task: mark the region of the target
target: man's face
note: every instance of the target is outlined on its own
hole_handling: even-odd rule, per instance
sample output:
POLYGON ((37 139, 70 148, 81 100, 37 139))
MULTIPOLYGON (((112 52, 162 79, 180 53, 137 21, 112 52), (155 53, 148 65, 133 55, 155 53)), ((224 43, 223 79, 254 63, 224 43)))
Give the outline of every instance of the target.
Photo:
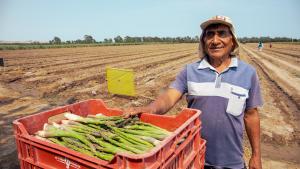
POLYGON ((204 43, 204 49, 207 54, 214 59, 221 59, 221 58, 229 56, 229 55, 231 52, 234 45, 234 43, 232 39, 232 34, 231 36, 230 29, 225 25, 217 25, 219 26, 209 27, 207 28, 204 33, 204 39, 203 37, 204 43))

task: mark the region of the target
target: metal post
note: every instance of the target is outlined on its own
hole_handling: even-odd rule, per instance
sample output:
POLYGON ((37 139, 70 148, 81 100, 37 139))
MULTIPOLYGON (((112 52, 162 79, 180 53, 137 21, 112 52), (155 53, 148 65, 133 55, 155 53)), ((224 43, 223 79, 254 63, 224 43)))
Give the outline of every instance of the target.
POLYGON ((4 59, 2 58, 0 58, 0 66, 4 67, 4 59))
POLYGON ((0 69, 1 73, 5 71, 4 62, 4 58, 0 58, 0 69), (2 67, 3 67, 3 68, 2 69, 2 67))

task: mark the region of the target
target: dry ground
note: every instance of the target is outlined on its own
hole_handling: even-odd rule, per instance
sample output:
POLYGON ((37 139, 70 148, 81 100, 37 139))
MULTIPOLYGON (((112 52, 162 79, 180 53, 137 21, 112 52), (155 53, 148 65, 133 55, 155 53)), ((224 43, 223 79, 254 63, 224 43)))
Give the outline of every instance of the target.
MULTIPOLYGON (((102 98, 108 106, 122 108, 147 104, 153 100, 160 92, 164 90, 186 63, 190 63, 198 60, 197 51, 197 44, 186 44, 162 45, 155 45, 117 46, 58 49, 21 50, 13 51, 0 51, 0 56, 5 58, 5 67, 0 69, 0 122, 1 126, 0 137, 0 168, 18 168, 17 155, 13 136, 12 121, 20 117, 46 110, 59 106, 91 98, 102 98), (137 97, 122 97, 109 94, 106 89, 105 72, 105 66, 133 69, 136 73, 137 97)), ((265 104, 260 110, 261 116, 262 140, 262 155, 264 168, 300 168, 300 152, 299 99, 299 79, 300 75, 299 66, 300 45, 273 44, 273 48, 265 49, 261 52, 256 51, 256 44, 242 45, 241 58, 256 67, 260 78, 265 104)), ((175 114, 186 106, 183 98, 178 105, 168 113, 175 114)), ((245 158, 249 159, 249 143, 245 140, 245 158)))
MULTIPOLYGON (((300 73, 299 68, 300 56, 296 57, 292 55, 279 53, 275 51, 281 51, 284 47, 284 51, 289 51, 299 46, 275 44, 274 43, 271 49, 267 48, 260 52, 256 48, 256 44, 242 45, 241 58, 255 66, 259 76, 264 99, 264 105, 260 110, 262 137, 262 150, 263 164, 264 168, 300 168, 300 128, 299 119, 300 115, 299 108, 299 79, 300 73)), ((247 146, 246 151, 246 158, 250 157, 247 151, 250 144, 246 143, 247 146)), ((300 48, 296 48, 299 49, 292 52, 300 54, 300 48)))

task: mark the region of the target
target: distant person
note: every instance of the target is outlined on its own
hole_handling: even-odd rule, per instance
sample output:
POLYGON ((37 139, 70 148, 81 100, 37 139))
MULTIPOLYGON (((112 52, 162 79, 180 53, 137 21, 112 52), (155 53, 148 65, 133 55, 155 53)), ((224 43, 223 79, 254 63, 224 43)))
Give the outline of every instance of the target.
POLYGON ((270 42, 269 47, 272 48, 272 43, 271 44, 270 42))
POLYGON ((249 169, 261 169, 260 136, 260 121, 257 107, 262 106, 262 99, 260 89, 259 80, 255 68, 239 59, 239 45, 231 19, 225 16, 215 16, 201 24, 202 33, 200 38, 199 49, 200 59, 196 62, 187 64, 165 92, 158 96, 156 100, 144 107, 132 107, 125 110, 125 115, 128 116, 138 114, 144 112, 158 114, 164 114, 168 111, 186 94, 187 107, 202 110, 201 116, 202 124, 201 135, 207 141, 205 159, 205 169, 246 169, 243 157, 243 132, 245 127, 251 145, 252 153, 249 163, 249 169))
POLYGON ((258 50, 261 51, 262 51, 263 47, 263 43, 261 42, 259 42, 258 45, 258 50))

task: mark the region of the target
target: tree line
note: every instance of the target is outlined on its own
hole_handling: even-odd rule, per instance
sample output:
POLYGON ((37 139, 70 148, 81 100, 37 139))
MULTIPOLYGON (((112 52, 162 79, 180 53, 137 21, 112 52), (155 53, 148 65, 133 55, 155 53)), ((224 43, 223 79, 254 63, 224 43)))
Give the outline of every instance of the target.
MULTIPOLYGON (((52 40, 49 41, 50 44, 83 44, 104 43, 108 44, 115 43, 147 43, 151 42, 162 43, 198 43, 199 41, 199 36, 192 37, 188 36, 182 37, 152 37, 150 36, 138 37, 124 36, 126 37, 117 36, 113 38, 106 38, 102 41, 97 41, 90 35, 84 35, 83 39, 79 39, 71 41, 70 40, 63 42, 60 37, 55 36, 52 40)), ((272 38, 267 36, 268 37, 248 37, 238 38, 238 40, 242 43, 250 43, 265 42, 263 43, 272 42, 300 42, 300 39, 295 38, 281 37, 276 37, 272 38)))
POLYGON ((74 41, 70 41, 62 42, 61 38, 60 38, 56 36, 52 39, 54 40, 50 40, 49 43, 52 44, 61 44, 63 43, 72 44, 70 43, 75 44, 87 44, 96 43, 96 40, 90 35, 84 35, 83 40, 79 39, 78 39, 74 41))
POLYGON ((82 44, 101 43, 140 43, 157 42, 176 43, 195 43, 199 42, 199 38, 198 36, 192 37, 188 36, 184 37, 153 37, 149 36, 145 37, 136 37, 126 36, 124 37, 118 36, 114 38, 106 38, 102 41, 97 41, 90 35, 84 35, 83 39, 79 39, 72 41, 67 41, 63 42, 60 38, 56 36, 51 40, 48 42, 51 44, 60 44, 64 43, 69 44, 82 44))
MULTIPOLYGON (((59 37, 55 36, 53 39, 48 42, 41 42, 35 41, 28 43, 0 43, 0 50, 7 50, 30 49, 35 49, 58 48, 72 48, 79 47, 102 46, 109 46, 132 45, 138 45, 156 43, 199 43, 199 36, 191 37, 188 36, 184 37, 174 37, 176 38, 168 37, 153 37, 149 36, 145 37, 136 37, 124 36, 126 37, 117 36, 114 38, 107 38, 102 41, 97 41, 90 35, 84 35, 82 39, 63 41, 59 37)), ((252 37, 250 38, 246 37, 238 38, 241 43, 256 43, 261 42, 265 43, 272 42, 278 42, 289 43, 293 42, 295 44, 300 44, 300 39, 295 38, 279 37, 272 38, 268 37, 252 37)))
POLYGON ((255 37, 247 38, 249 37, 238 38, 239 42, 244 43, 256 43, 261 42, 265 43, 272 42, 300 42, 300 39, 295 38, 281 37, 276 37, 272 38, 267 36, 265 37, 255 37))

